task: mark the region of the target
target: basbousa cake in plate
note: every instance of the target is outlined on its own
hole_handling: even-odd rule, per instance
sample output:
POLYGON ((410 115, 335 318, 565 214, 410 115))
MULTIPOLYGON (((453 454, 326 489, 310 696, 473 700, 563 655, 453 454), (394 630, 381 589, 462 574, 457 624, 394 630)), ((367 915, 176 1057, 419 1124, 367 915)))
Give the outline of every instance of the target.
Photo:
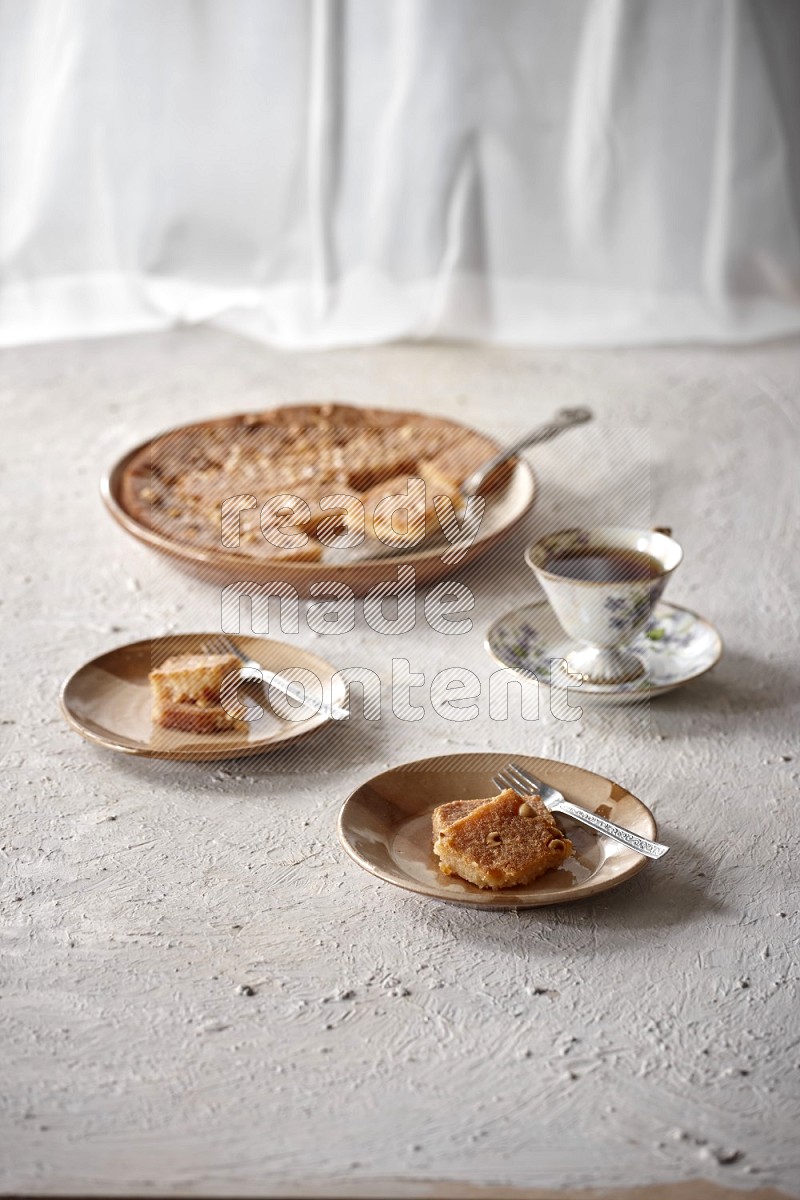
POLYGON ((382 496, 405 492, 411 476, 426 480, 426 527, 433 527, 433 495, 456 499, 460 485, 471 472, 495 454, 498 446, 489 438, 449 420, 419 413, 371 409, 331 403, 292 406, 185 426, 154 438, 131 459, 123 475, 120 498, 124 509, 141 524, 168 540, 206 550, 234 549, 238 554, 288 561, 319 561, 324 546, 316 536, 325 524, 324 542, 338 526, 347 531, 349 524, 343 502, 354 497, 368 508, 367 537, 375 535, 370 521, 382 496), (289 516, 277 508, 271 517, 269 504, 287 496, 300 498, 289 516), (235 537, 223 537, 223 502, 237 499, 229 526, 235 537), (288 540, 272 534, 286 522, 298 535, 288 540), (322 510, 321 499, 339 497, 339 513, 329 504, 322 510))
POLYGON ((497 796, 483 800, 456 801, 439 807, 433 812, 434 850, 443 874, 457 875, 483 889, 502 889, 529 883, 564 862, 573 852, 572 844, 559 827, 553 816, 538 796, 522 797, 508 788, 497 796))

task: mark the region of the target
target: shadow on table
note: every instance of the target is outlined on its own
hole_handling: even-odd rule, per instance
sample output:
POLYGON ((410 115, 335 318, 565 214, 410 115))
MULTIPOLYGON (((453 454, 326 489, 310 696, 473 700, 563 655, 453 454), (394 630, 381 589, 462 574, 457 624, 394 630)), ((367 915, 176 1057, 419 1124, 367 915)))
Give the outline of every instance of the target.
POLYGON ((708 894, 714 875, 714 865, 710 857, 684 836, 670 829, 659 827, 659 838, 670 846, 670 854, 664 860, 650 864, 643 872, 618 888, 589 899, 585 906, 602 915, 604 921, 610 918, 616 926, 624 925, 625 930, 653 930, 685 925, 711 913, 721 914, 728 907, 724 899, 708 894))
POLYGON ((728 906, 725 901, 710 894, 709 890, 714 871, 712 860, 686 838, 668 828, 659 830, 659 837, 670 845, 670 855, 662 861, 650 864, 638 875, 614 889, 573 903, 506 912, 462 908, 448 905, 420 905, 418 898, 408 898, 405 915, 432 929, 454 932, 495 950, 506 935, 516 936, 521 926, 529 931, 538 953, 563 954, 563 945, 551 935, 561 927, 566 929, 585 928, 587 943, 611 950, 622 943, 629 944, 631 933, 653 933, 691 924, 712 914, 722 914, 728 906))
POLYGON ((723 724, 727 732, 741 724, 752 725, 753 717, 775 709, 785 709, 800 703, 800 672, 780 662, 761 659, 738 651, 726 652, 718 666, 700 679, 653 702, 653 716, 688 717, 683 733, 705 735, 723 724))

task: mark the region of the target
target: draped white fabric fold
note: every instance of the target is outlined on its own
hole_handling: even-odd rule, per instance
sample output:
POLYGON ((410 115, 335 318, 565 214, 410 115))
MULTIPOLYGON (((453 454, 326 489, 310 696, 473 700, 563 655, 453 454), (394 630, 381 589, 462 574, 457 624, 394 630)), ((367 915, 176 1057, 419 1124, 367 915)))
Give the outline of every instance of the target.
POLYGON ((332 346, 406 337, 457 337, 551 344, 612 344, 689 339, 750 340, 800 329, 800 4, 788 0, 430 0, 25 0, 0 0, 0 341, 5 343, 140 330, 208 319, 280 346, 332 346))

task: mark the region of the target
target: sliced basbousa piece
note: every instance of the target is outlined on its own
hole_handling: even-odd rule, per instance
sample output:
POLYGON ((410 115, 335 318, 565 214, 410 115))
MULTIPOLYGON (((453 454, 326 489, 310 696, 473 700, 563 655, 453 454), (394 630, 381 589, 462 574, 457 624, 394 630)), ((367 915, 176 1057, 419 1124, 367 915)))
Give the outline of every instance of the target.
POLYGON ((154 712, 154 724, 163 729, 171 729, 189 733, 208 734, 232 731, 244 732, 249 728, 247 722, 238 719, 232 715, 221 705, 202 707, 189 702, 171 702, 159 710, 157 719, 154 712))
POLYGON ((224 680, 242 667, 240 660, 233 654, 184 654, 170 657, 149 673, 153 701, 152 716, 154 724, 163 728, 183 730, 187 732, 206 733, 248 729, 247 723, 234 717, 221 703, 221 692, 224 680))
POLYGON ((449 500, 456 512, 461 504, 458 489, 440 473, 434 463, 422 460, 412 472, 383 481, 362 494, 361 498, 364 508, 367 537, 377 539, 386 545, 413 546, 438 533, 441 522, 435 504, 436 498, 443 497, 449 500))
POLYGON ((529 883, 560 864, 573 853, 573 847, 539 797, 521 797, 509 788, 497 796, 483 801, 451 824, 442 825, 434 843, 434 853, 438 856, 443 874, 457 875, 481 888, 500 889, 529 883))

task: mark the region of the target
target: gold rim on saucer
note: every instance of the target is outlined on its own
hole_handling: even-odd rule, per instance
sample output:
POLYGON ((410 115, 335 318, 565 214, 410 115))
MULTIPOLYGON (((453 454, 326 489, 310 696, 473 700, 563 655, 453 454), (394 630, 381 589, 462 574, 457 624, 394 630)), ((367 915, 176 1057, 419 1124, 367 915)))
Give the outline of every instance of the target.
POLYGON ((461 754, 429 758, 404 764, 376 776, 360 785, 345 801, 340 812, 338 830, 343 849, 364 869, 378 878, 406 890, 441 901, 491 910, 521 909, 581 900, 619 885, 643 869, 649 861, 640 854, 559 814, 557 818, 575 846, 575 856, 530 884, 496 891, 484 890, 454 876, 444 876, 432 851, 431 813, 438 805, 458 799, 488 797, 497 793, 490 777, 513 760, 562 792, 571 801, 593 811, 604 805, 602 816, 654 841, 658 830, 651 810, 622 786, 598 774, 570 764, 514 753, 461 754))
MULTIPOLYGON (((631 643, 632 649, 643 657, 646 672, 638 679, 630 682, 604 684, 584 682, 579 686, 562 675, 555 677, 560 687, 571 687, 570 704, 596 707, 643 703, 668 693, 705 675, 719 663, 723 655, 723 640, 711 621, 684 606, 660 601, 653 609, 648 628, 637 635, 631 643)), ((571 647, 579 645, 563 631, 555 614, 544 598, 512 609, 495 620, 486 633, 483 645, 490 657, 502 667, 512 669, 523 679, 535 680, 546 691, 550 686, 550 662, 565 659, 571 647)))

